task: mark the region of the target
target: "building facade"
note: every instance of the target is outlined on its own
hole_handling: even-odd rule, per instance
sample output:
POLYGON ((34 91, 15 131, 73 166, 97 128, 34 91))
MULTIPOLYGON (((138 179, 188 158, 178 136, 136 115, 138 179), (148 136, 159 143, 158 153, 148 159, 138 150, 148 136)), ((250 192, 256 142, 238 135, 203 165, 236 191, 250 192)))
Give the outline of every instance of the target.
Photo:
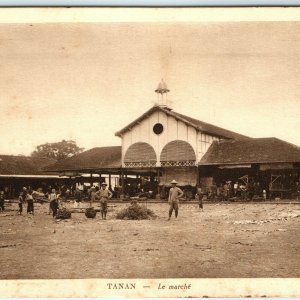
POLYGON ((137 168, 141 169, 156 168, 160 170, 160 185, 169 183, 173 177, 177 179, 180 185, 189 185, 194 186, 197 184, 199 176, 198 171, 198 165, 204 155, 214 141, 219 141, 223 139, 248 139, 246 137, 200 121, 175 112, 167 106, 167 94, 169 90, 164 82, 161 82, 155 92, 158 93, 159 103, 127 126, 115 134, 122 139, 122 154, 121 163, 123 168, 137 168))

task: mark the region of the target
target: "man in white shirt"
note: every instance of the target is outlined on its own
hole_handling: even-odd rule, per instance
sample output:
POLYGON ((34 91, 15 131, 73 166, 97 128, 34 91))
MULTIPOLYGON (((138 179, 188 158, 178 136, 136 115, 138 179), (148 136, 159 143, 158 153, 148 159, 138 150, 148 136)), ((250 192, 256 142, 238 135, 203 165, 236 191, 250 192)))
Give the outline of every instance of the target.
POLYGON ((184 194, 182 190, 176 186, 177 184, 176 180, 173 180, 171 183, 171 188, 169 192, 169 196, 168 201, 170 205, 169 212, 169 216, 168 220, 170 220, 172 215, 173 210, 175 210, 175 217, 176 219, 178 215, 179 205, 179 198, 181 198, 184 194))

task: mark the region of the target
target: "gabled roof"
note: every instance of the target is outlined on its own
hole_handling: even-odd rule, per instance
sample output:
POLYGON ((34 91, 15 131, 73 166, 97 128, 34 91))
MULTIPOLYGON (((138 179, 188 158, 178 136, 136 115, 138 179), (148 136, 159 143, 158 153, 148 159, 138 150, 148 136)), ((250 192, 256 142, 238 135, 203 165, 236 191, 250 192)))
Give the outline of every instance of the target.
POLYGON ((121 168, 121 146, 111 146, 109 147, 98 147, 90 149, 72 157, 65 159, 52 165, 47 167, 45 170, 49 172, 58 171, 58 172, 67 171, 87 171, 101 169, 121 168))
POLYGON ((56 160, 49 158, 43 158, 23 156, 4 155, 0 155, 0 175, 38 175, 45 174, 43 168, 48 165, 53 164, 56 160))
POLYGON ((249 137, 227 130, 220 127, 215 126, 211 124, 203 122, 199 120, 191 118, 173 111, 166 107, 154 106, 151 108, 138 118, 125 127, 119 131, 115 133, 115 135, 121 137, 123 133, 129 130, 144 119, 151 115, 154 111, 160 111, 186 124, 195 128, 195 129, 204 133, 208 133, 215 136, 222 138, 241 140, 250 139, 249 137))
POLYGON ((239 141, 232 140, 214 141, 199 163, 199 165, 213 165, 251 163, 270 163, 293 162, 300 162, 300 147, 281 140, 276 138, 256 138, 252 139, 239 141))

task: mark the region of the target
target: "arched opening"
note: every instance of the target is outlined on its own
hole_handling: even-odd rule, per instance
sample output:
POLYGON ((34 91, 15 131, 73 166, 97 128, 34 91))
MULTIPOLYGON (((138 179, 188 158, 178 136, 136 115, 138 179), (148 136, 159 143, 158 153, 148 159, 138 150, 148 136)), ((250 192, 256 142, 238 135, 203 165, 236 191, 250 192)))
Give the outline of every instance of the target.
POLYGON ((147 143, 141 142, 137 142, 139 143, 132 144, 127 150, 124 157, 124 163, 125 167, 155 167, 156 165, 157 159, 155 151, 153 147, 147 143))
POLYGON ((174 166, 195 166, 196 158, 195 152, 192 147, 189 143, 181 140, 174 140, 176 141, 169 142, 162 150, 160 157, 161 166, 163 167, 174 166))

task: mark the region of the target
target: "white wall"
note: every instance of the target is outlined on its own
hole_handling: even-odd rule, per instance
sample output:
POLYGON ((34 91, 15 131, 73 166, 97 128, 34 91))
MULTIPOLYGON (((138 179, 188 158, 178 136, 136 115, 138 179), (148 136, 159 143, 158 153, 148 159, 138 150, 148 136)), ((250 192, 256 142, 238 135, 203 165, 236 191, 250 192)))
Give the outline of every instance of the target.
POLYGON ((213 141, 218 141, 219 139, 218 137, 206 134, 202 132, 198 132, 197 137, 197 141, 198 153, 197 158, 199 162, 203 156, 206 152, 213 141))
MULTIPOLYGON (((207 150, 210 145, 215 138, 209 135, 198 133, 194 127, 189 126, 182 122, 160 111, 155 111, 148 117, 143 120, 138 124, 137 124, 129 131, 125 132, 122 138, 122 162, 127 149, 133 144, 139 142, 144 142, 150 144, 155 150, 158 160, 163 147, 168 143, 175 140, 182 140, 187 142, 191 145, 195 152, 197 161, 198 162, 207 150), (160 135, 156 135, 153 131, 153 126, 157 123, 162 123, 164 130, 160 135)), ((156 166, 160 166, 159 160, 156 166)))

